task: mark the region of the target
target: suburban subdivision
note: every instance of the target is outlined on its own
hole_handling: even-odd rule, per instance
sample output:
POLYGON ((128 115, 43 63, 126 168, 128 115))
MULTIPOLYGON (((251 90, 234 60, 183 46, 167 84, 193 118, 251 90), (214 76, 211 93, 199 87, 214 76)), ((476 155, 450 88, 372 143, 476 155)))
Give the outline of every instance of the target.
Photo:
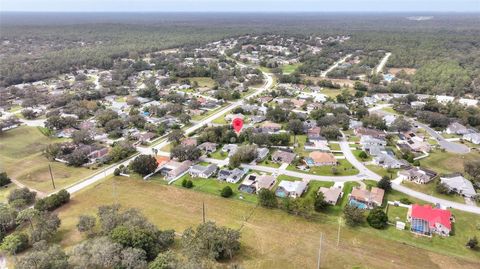
POLYGON ((266 16, 265 23, 257 28, 248 14, 213 19, 195 15, 190 18, 167 17, 162 21, 150 14, 141 22, 91 15, 91 21, 71 24, 66 16, 60 26, 45 20, 40 26, 23 21, 14 24, 19 15, 5 15, 0 47, 0 203, 0 268, 418 268, 480 268, 480 80, 480 27, 478 15, 440 15, 434 20, 402 16, 366 18, 350 14, 343 18, 330 15, 326 20, 309 13, 308 18, 288 17, 286 26, 281 15, 266 16))

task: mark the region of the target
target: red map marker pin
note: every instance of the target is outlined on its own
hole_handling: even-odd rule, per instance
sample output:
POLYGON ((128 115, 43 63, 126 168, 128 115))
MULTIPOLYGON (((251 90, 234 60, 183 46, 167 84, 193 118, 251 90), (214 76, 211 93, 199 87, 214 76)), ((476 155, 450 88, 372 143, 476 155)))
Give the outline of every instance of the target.
POLYGON ((234 129, 237 133, 238 134, 241 130, 243 126, 243 119, 239 118, 234 118, 232 122, 232 125, 234 129))

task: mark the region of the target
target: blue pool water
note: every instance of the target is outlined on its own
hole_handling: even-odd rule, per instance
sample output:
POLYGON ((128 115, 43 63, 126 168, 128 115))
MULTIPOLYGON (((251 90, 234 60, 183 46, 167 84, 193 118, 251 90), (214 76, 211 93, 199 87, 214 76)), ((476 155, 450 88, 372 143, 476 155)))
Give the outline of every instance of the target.
POLYGON ((350 200, 349 204, 352 206, 356 206, 358 208, 363 209, 367 209, 367 206, 364 204, 352 199, 353 200, 350 200))

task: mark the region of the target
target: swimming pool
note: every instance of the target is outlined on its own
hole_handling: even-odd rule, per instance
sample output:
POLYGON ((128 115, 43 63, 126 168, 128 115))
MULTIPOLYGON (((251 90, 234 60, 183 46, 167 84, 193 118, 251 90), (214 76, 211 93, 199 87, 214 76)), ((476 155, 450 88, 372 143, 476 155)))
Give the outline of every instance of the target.
POLYGON ((349 204, 352 206, 356 206, 358 208, 363 209, 367 209, 367 205, 366 205, 362 203, 352 199, 353 200, 350 200, 349 204))

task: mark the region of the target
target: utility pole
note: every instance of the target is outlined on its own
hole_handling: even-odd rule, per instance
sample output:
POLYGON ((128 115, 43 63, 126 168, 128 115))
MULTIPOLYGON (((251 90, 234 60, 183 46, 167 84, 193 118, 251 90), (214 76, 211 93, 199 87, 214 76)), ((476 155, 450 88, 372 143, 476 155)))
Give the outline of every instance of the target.
POLYGON ((339 216, 338 223, 338 227, 337 242, 337 247, 339 246, 340 238, 341 221, 340 217, 339 216))
POLYGON ((320 236, 320 240, 318 253, 317 268, 318 269, 320 269, 321 259, 321 250, 323 237, 323 233, 321 233, 320 236))
POLYGON ((202 209, 203 223, 205 223, 205 205, 203 201, 202 203, 202 209))
POLYGON ((52 184, 54 189, 56 189, 56 187, 54 181, 53 175, 50 163, 49 166, 49 170, 51 178, 52 184))

